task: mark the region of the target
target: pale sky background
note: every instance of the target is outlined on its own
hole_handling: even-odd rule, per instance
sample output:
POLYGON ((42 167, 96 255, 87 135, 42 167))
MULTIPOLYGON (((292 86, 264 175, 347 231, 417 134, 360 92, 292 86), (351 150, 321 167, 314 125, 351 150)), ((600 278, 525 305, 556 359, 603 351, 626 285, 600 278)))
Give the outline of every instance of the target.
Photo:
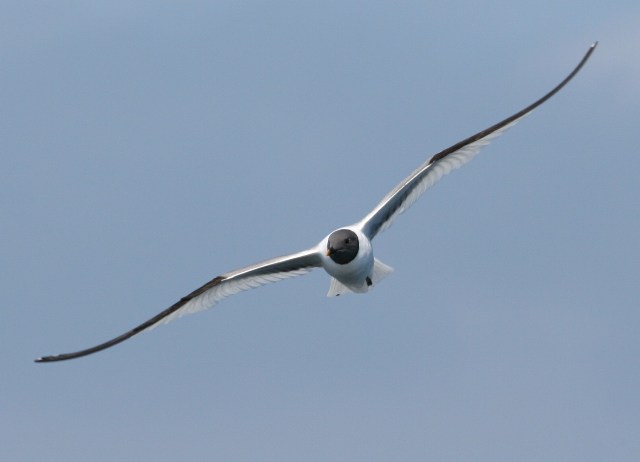
POLYGON ((640 5, 633 1, 506 2, 279 2, 0 2, 0 198, 1 202, 0 459, 4 461, 500 461, 636 461, 640 459, 640 153, 640 5), (321 271, 234 296, 209 311, 165 325, 97 355, 59 364, 34 364, 34 357, 86 348, 130 329, 218 274, 251 262, 310 247, 332 230, 360 219, 385 193, 428 156, 528 105, 564 78, 595 39, 601 42, 588 65, 563 91, 484 150, 471 163, 442 180, 374 242, 375 255, 396 271, 368 295, 325 298, 330 278, 321 271))

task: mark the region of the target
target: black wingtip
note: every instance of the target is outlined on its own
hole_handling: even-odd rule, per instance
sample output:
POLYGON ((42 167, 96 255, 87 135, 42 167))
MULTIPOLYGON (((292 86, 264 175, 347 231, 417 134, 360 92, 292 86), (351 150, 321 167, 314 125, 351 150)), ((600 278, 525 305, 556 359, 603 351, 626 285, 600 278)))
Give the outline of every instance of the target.
POLYGON ((58 355, 52 355, 35 358, 34 361, 36 363, 45 363, 56 362, 75 358, 86 355, 84 354, 80 355, 74 354, 60 354, 58 355))
POLYGON ((33 362, 40 363, 58 362, 77 358, 89 355, 107 349, 120 343, 130 338, 155 325, 180 308, 192 299, 222 282, 226 277, 218 276, 180 300, 173 305, 147 321, 117 337, 93 347, 70 353, 46 356, 37 358, 33 362))
POLYGON ((45 363, 58 361, 63 360, 68 358, 61 357, 65 355, 48 355, 50 356, 39 357, 35 359, 34 360, 35 363, 45 363))

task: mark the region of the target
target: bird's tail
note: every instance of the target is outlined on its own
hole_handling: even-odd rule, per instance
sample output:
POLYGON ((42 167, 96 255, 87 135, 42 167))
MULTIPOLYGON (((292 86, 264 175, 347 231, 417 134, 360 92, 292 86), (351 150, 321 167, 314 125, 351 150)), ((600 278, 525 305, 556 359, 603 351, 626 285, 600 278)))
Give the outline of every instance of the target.
POLYGON ((364 293, 374 286, 387 276, 393 272, 393 268, 381 262, 377 259, 374 259, 374 263, 371 275, 366 279, 368 279, 357 285, 347 285, 332 277, 329 290, 326 296, 330 297, 342 295, 348 293, 364 293))
POLYGON ((376 258, 374 258, 374 264, 371 278, 372 280, 372 285, 374 286, 387 276, 393 272, 393 268, 383 263, 376 258))

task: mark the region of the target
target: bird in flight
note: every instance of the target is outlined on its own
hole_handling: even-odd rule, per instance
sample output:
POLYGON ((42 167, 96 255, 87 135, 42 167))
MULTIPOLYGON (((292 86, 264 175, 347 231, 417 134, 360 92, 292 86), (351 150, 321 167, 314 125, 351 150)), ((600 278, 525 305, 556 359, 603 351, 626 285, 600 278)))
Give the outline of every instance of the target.
POLYGON ((381 232, 388 228, 396 217, 405 211, 429 188, 443 176, 467 163, 486 145, 561 90, 580 70, 590 57, 597 45, 596 41, 590 47, 573 71, 552 90, 525 108, 497 123, 439 152, 420 165, 387 194, 367 215, 355 224, 335 230, 309 249, 264 261, 222 274, 185 296, 171 306, 145 322, 119 336, 100 344, 80 351, 37 358, 35 362, 52 362, 72 359, 92 354, 116 345, 142 332, 185 315, 210 308, 223 299, 234 294, 283 279, 304 274, 315 268, 323 268, 332 278, 327 296, 335 296, 347 293, 365 293, 392 272, 391 268, 374 257, 371 241, 381 232))

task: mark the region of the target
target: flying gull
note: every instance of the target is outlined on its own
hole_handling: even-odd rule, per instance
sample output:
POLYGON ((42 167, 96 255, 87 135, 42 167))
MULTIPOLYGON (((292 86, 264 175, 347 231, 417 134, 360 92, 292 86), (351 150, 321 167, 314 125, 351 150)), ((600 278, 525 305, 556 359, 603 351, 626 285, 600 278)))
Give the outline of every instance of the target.
POLYGON ((335 296, 347 293, 365 293, 391 273, 392 269, 374 257, 371 241, 381 232, 388 228, 396 217, 405 211, 429 188, 443 176, 467 163, 486 145, 550 98, 566 85, 579 71, 587 61, 597 46, 595 42, 570 74, 548 93, 522 110, 434 155, 412 172, 394 188, 359 222, 336 230, 309 249, 264 261, 219 275, 152 318, 119 336, 93 347, 74 352, 37 358, 35 362, 51 362, 71 359, 89 355, 113 346, 135 335, 182 316, 210 308, 226 297, 269 283, 304 274, 315 268, 323 268, 332 278, 327 296, 335 296))

